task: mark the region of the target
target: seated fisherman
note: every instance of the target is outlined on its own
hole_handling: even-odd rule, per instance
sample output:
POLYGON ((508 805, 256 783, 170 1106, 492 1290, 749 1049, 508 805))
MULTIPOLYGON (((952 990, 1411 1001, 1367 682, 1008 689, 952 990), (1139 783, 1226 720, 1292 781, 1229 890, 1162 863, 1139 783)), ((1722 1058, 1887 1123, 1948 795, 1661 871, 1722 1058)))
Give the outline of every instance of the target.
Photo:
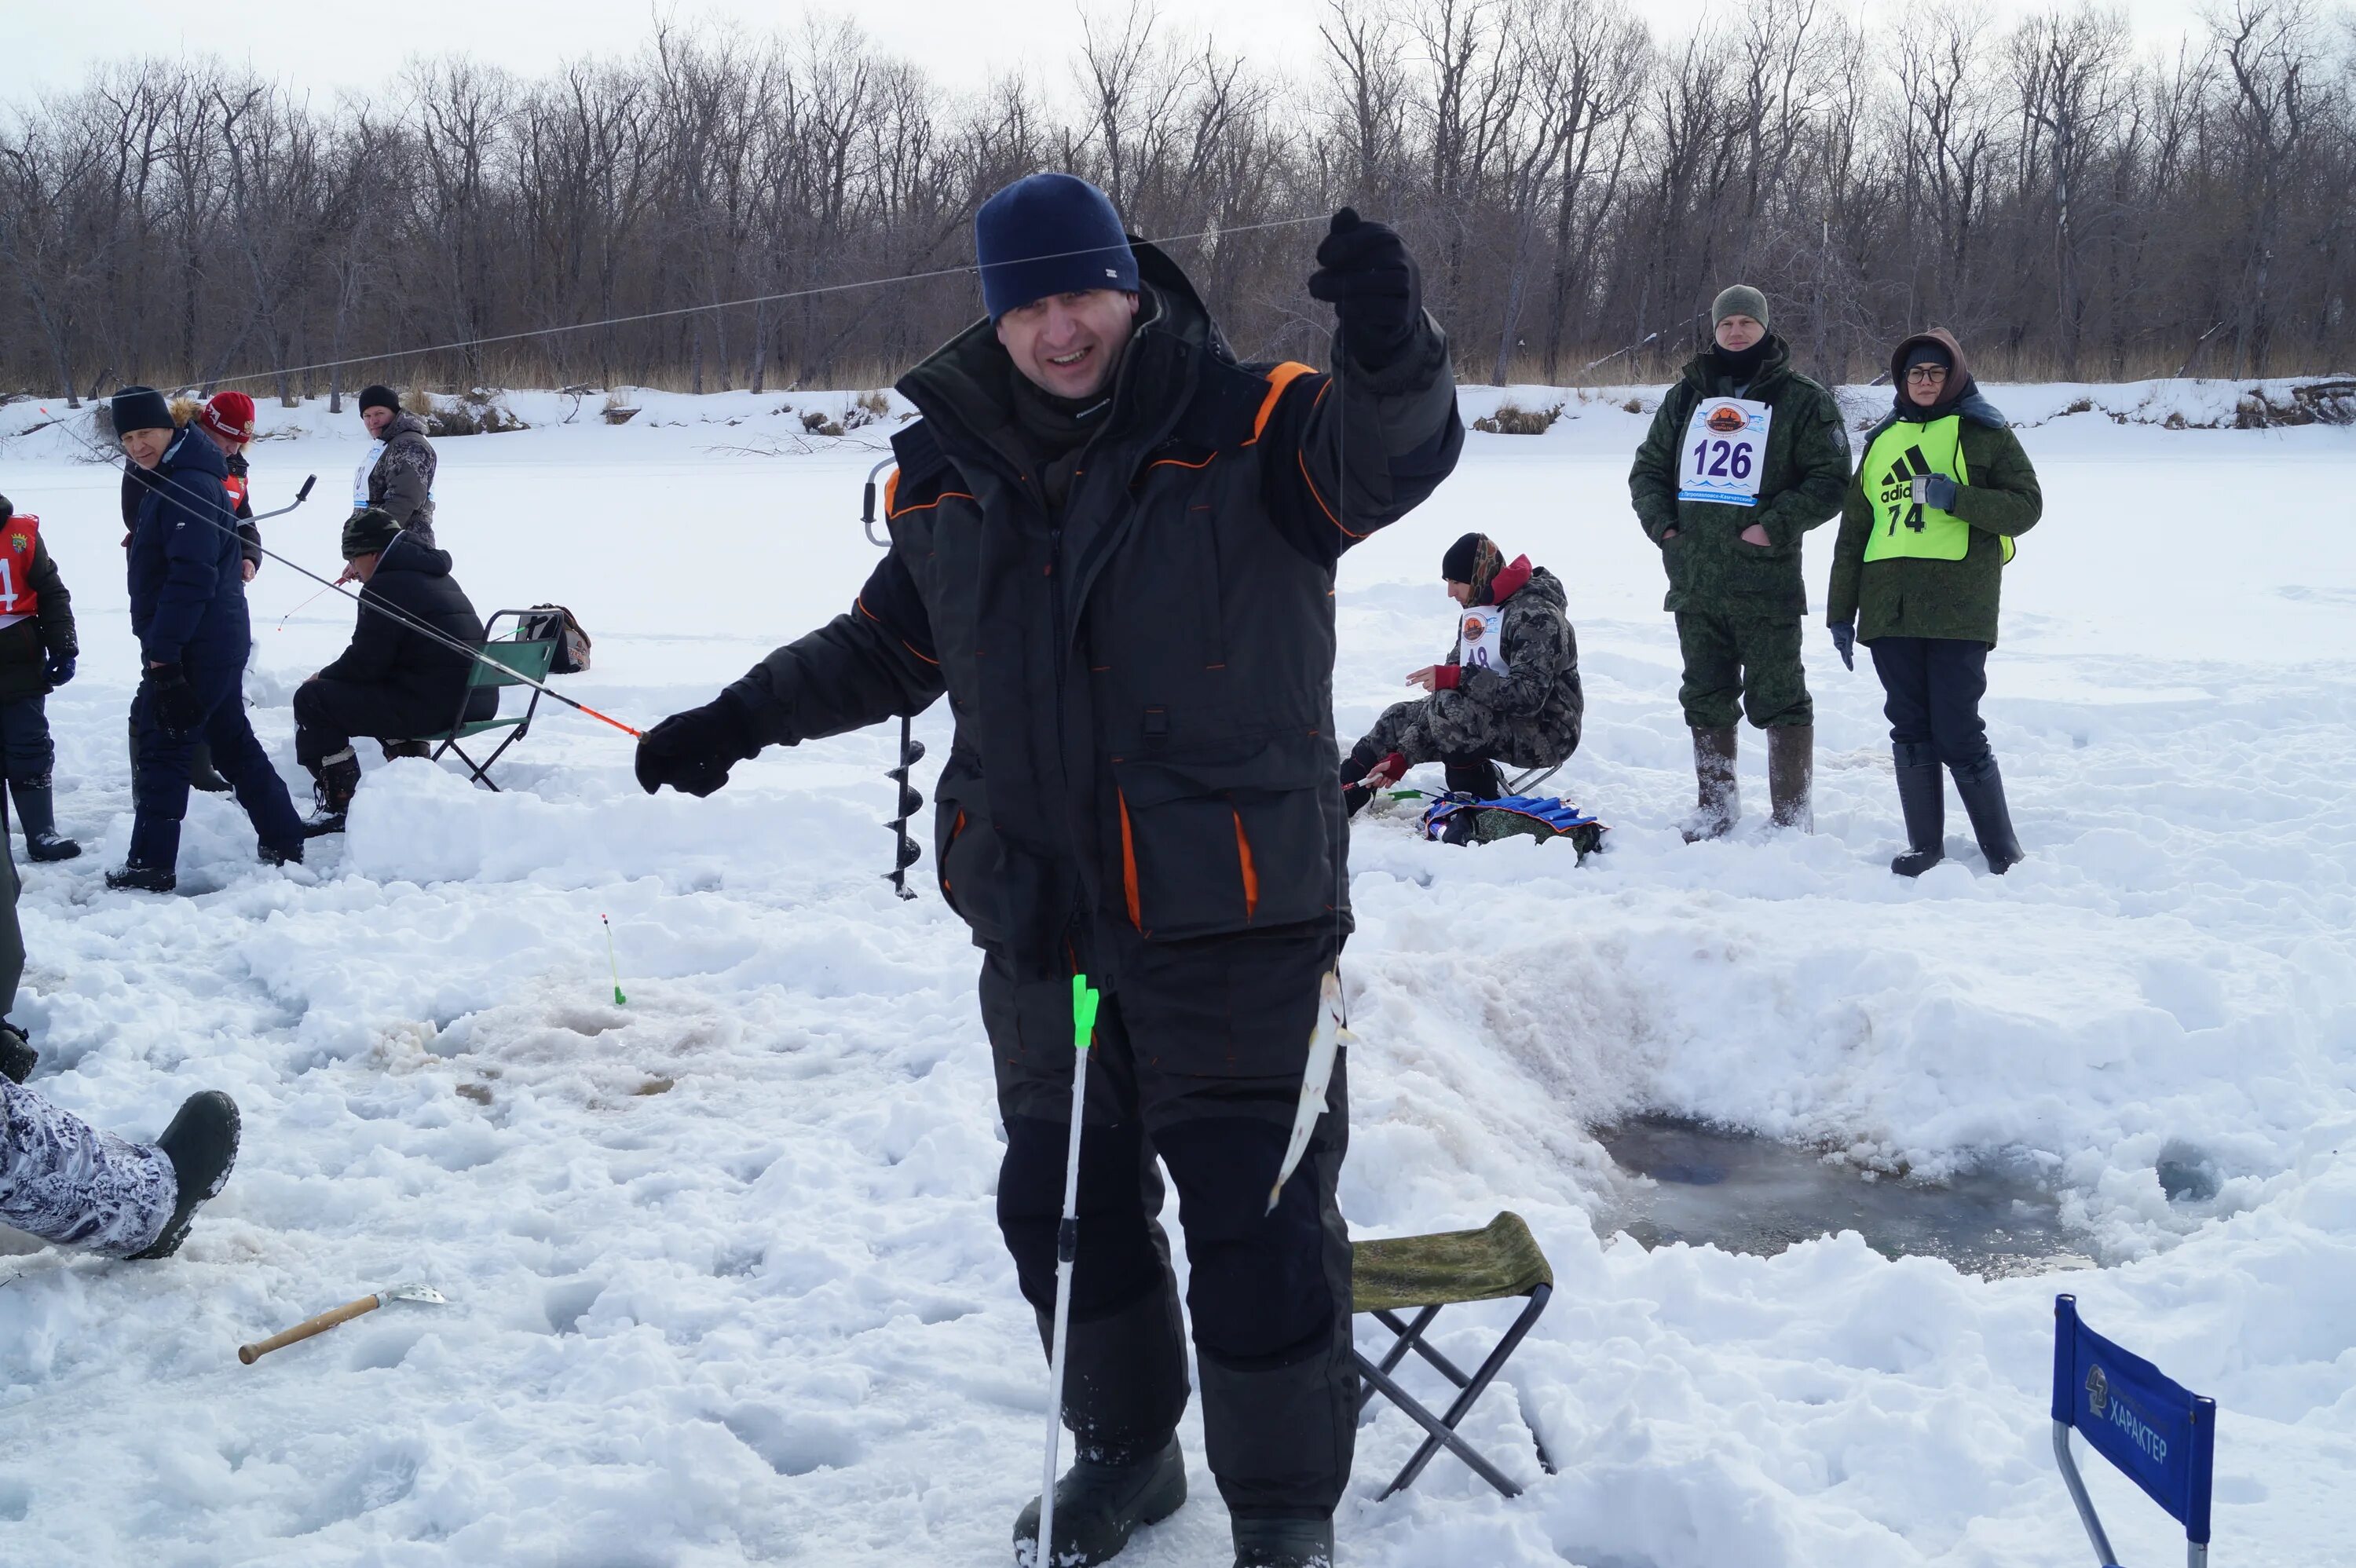
POLYGON ((1577 750, 1584 710, 1574 632, 1567 617, 1565 591, 1558 579, 1524 556, 1506 565, 1497 546, 1484 535, 1468 532, 1449 548, 1441 561, 1445 587, 1462 609, 1458 645, 1444 664, 1416 670, 1407 680, 1433 695, 1391 706, 1343 761, 1340 779, 1352 814, 1417 763, 1444 762, 1447 788, 1488 799, 1503 794, 1499 760, 1519 768, 1557 768, 1577 750))
POLYGON ((351 644, 338 658, 300 686, 294 699, 297 761, 313 773, 320 811, 305 827, 312 836, 340 831, 361 773, 350 740, 362 735, 384 741, 388 755, 425 753, 424 746, 402 747, 395 743, 448 731, 466 700, 465 720, 494 716, 499 693, 487 687, 466 695, 473 662, 468 655, 420 629, 425 626, 464 647, 480 646, 487 633, 474 607, 450 573, 451 556, 402 530, 389 513, 370 507, 347 520, 341 542, 349 578, 363 583, 351 644))

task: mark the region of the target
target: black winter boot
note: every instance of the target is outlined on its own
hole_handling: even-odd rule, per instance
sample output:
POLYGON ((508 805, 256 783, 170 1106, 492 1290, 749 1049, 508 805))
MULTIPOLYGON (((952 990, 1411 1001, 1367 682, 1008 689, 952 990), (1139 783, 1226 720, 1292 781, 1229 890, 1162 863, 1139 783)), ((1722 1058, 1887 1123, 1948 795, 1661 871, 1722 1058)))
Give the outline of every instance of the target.
POLYGON ((1737 731, 1731 726, 1717 729, 1692 731, 1697 792, 1697 808, 1679 827, 1687 843, 1723 837, 1740 816, 1736 774, 1737 731))
POLYGON ((1464 759, 1459 758, 1445 761, 1445 786, 1450 792, 1470 794, 1479 800, 1499 799, 1505 793, 1505 783, 1501 771, 1493 760, 1483 758, 1464 759))
POLYGON ((355 753, 348 748, 314 766, 316 800, 319 809, 304 824, 306 837, 343 832, 348 812, 362 773, 355 753))
POLYGON ((1331 1568, 1334 1561, 1334 1535, 1331 1520, 1281 1519, 1271 1520, 1237 1519, 1232 1523, 1235 1550, 1234 1568, 1331 1568))
POLYGON ((2010 819, 2004 786, 1996 759, 1991 752, 1974 764, 1952 770, 1957 789, 1990 871, 2000 875, 2025 858, 2010 819))
POLYGON ((237 1156, 241 1124, 239 1110, 229 1095, 218 1091, 204 1091, 187 1099, 155 1145, 170 1159, 177 1183, 177 1197, 173 1213, 153 1244, 132 1256, 137 1259, 155 1259, 171 1256, 183 1243, 196 1209, 222 1190, 237 1156))
POLYGON ((1909 741, 1893 745, 1896 781, 1910 849, 1890 861, 1891 871, 1902 877, 1916 878, 1944 859, 1944 781, 1932 745, 1909 741))
POLYGON ((46 774, 33 780, 12 782, 9 790, 25 833, 28 858, 37 862, 55 862, 77 858, 81 852, 80 843, 61 837, 56 832, 51 776, 46 774))
MULTIPOLYGON (((1161 1451, 1134 1464, 1111 1465, 1078 1458, 1056 1483, 1052 1563, 1058 1568, 1086 1568, 1107 1562, 1122 1551, 1137 1530, 1158 1522, 1173 1513, 1187 1500, 1185 1468, 1180 1445, 1173 1436, 1161 1451)), ((1019 1516, 1012 1532, 1017 1563, 1035 1565, 1040 1505, 1034 1497, 1019 1516)))
POLYGON ((190 784, 192 788, 208 793, 230 793, 233 786, 214 768, 209 742, 198 738, 192 748, 190 784))
POLYGON ((19 1085, 26 1082, 37 1063, 38 1056, 21 1029, 4 1019, 0 1019, 0 1075, 19 1085))
POLYGON ((1813 833, 1812 789, 1814 725, 1776 726, 1767 731, 1772 824, 1778 827, 1795 827, 1804 833, 1813 833))
POLYGON ((127 861, 123 865, 108 871, 104 877, 105 886, 113 891, 137 891, 159 893, 170 893, 177 888, 177 876, 174 868, 142 865, 127 861))

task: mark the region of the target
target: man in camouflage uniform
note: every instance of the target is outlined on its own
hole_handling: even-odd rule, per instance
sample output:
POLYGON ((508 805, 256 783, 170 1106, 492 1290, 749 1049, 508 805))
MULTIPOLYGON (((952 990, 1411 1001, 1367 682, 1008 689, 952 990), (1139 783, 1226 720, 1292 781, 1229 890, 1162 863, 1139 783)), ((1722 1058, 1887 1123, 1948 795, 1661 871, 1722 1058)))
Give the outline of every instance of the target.
POLYGON ((1442 557, 1443 580, 1451 597, 1470 612, 1494 605, 1502 613, 1481 621, 1483 635, 1494 635, 1501 656, 1494 668, 1477 659, 1468 669, 1462 650, 1476 614, 1464 617, 1464 630, 1444 663, 1417 670, 1407 680, 1432 695, 1392 706, 1344 759, 1342 774, 1345 800, 1354 814, 1377 788, 1396 782, 1413 764, 1439 760, 1446 764, 1447 788, 1492 800, 1504 792, 1497 759, 1519 768, 1557 768, 1577 750, 1584 715, 1575 635, 1567 616, 1565 588, 1557 577, 1521 556, 1506 565, 1497 546, 1483 534, 1467 533, 1442 557))
POLYGON ((1768 304, 1760 290, 1739 283, 1721 292, 1712 305, 1714 346, 1691 360, 1664 399, 1629 475, 1633 505, 1647 535, 1661 549, 1669 584, 1665 607, 1676 615, 1684 665, 1680 699, 1693 738, 1698 790, 1697 810, 1683 827, 1687 841, 1724 835, 1740 816, 1735 772, 1737 713, 1768 733, 1770 790, 1774 825, 1812 828, 1813 709, 1803 670, 1801 624, 1807 604, 1802 572, 1802 536, 1838 512, 1848 482, 1849 445, 1838 407, 1826 388, 1792 369, 1789 345, 1768 330, 1768 304))

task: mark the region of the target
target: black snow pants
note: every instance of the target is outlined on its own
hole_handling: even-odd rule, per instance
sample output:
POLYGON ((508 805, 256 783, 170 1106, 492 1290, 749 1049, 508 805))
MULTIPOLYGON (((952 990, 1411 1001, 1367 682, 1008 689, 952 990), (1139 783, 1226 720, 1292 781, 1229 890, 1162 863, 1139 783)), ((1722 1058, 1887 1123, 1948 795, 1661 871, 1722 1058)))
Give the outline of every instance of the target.
MULTIPOLYGON (((354 736, 398 741, 444 733, 450 729, 457 709, 457 693, 446 700, 421 701, 413 693, 390 684, 314 677, 299 686, 292 703, 296 724, 296 759, 301 765, 316 771, 325 760, 348 749, 354 736)), ((466 696, 466 720, 493 717, 498 712, 498 690, 481 687, 466 696)))
POLYGON ((1871 657, 1886 692, 1885 711, 1894 746, 1930 746, 1937 762, 1952 769, 1969 769, 1990 754, 1979 707, 1986 689, 1987 644, 1965 639, 1883 636, 1870 644, 1871 657))
MULTIPOLYGON (((1338 1058, 1314 1138, 1273 1214, 1263 1213, 1297 1105, 1323 975, 1336 957, 1333 930, 1296 928, 1188 942, 1130 944, 1119 992, 1104 997, 1091 1057, 1084 1118, 1066 1414, 1079 1454, 1115 1464, 1151 1454, 1173 1435, 1189 1393, 1176 1288, 1159 1215, 1164 1196, 1156 1157, 1176 1187, 1191 1274, 1187 1297, 1203 1391, 1207 1464, 1235 1517, 1328 1518, 1346 1486, 1353 1457, 1358 1381, 1352 1357, 1349 1242, 1335 1194, 1347 1141, 1346 1064, 1338 1058)), ((1075 1053, 1069 982, 1018 985, 994 953, 985 959, 980 991, 1008 1141, 998 1191, 999 1219, 1025 1296, 1050 1333, 1075 1053)))

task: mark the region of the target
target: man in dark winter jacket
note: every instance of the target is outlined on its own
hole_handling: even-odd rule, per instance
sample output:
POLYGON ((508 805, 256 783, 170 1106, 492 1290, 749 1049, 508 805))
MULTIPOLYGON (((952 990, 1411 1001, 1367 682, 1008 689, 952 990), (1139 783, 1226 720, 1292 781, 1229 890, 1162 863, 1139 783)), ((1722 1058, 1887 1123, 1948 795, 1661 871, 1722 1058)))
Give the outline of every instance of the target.
POLYGON ((143 651, 144 677, 132 710, 135 741, 134 816, 128 861, 106 876, 110 887, 168 892, 176 884, 177 854, 188 796, 190 741, 201 733, 258 833, 260 855, 274 865, 301 861, 303 829, 284 783, 247 721, 240 687, 251 644, 240 544, 224 482, 226 472, 219 448, 194 430, 174 427, 165 398, 152 389, 134 387, 116 393, 112 405, 115 429, 127 455, 147 476, 127 558, 131 617, 143 651))
POLYGON ((372 507, 387 512, 401 529, 415 534, 419 544, 434 545, 433 490, 438 462, 422 419, 401 409, 397 394, 383 385, 372 385, 359 393, 359 414, 373 442, 354 476, 353 515, 372 507))
POLYGON ((639 779, 706 795, 761 748, 835 734, 949 699, 957 735, 937 791, 940 887, 984 950, 980 996, 1008 1142, 997 1193, 1001 1225, 1044 1335, 1053 1297, 1072 1083, 1075 971, 1103 989, 1086 1105, 1066 1410, 1078 1460, 1056 1488, 1055 1562, 1099 1563, 1185 1497, 1175 1433, 1189 1391, 1155 1156, 1180 1189, 1209 1466, 1230 1509, 1239 1563, 1302 1565, 1331 1560, 1333 1513, 1349 1473, 1355 1421, 1348 1239, 1333 1194, 1347 1140, 1345 1069, 1337 1062, 1303 1165, 1263 1216, 1301 1092, 1322 987, 1347 926, 1346 837, 1331 707, 1335 565, 1342 550, 1418 505, 1452 468, 1462 441, 1443 334, 1421 309, 1416 267, 1392 230, 1338 212, 1310 287, 1339 317, 1335 371, 1238 364, 1179 267, 1123 230, 1104 194, 1069 175, 1035 175, 992 197, 975 225, 988 315, 898 383, 924 417, 894 436, 899 469, 886 493, 893 547, 843 616, 773 655, 710 705, 664 720, 640 746, 639 779))
POLYGON ((307 827, 312 835, 340 831, 361 772, 350 739, 366 735, 391 742, 448 731, 466 701, 466 720, 494 715, 499 694, 490 688, 466 692, 473 660, 422 627, 467 647, 481 645, 486 630, 470 601, 450 573, 451 556, 421 541, 381 509, 369 507, 346 523, 342 542, 348 576, 362 583, 354 634, 345 653, 297 688, 294 700, 297 760, 313 773, 321 812, 307 827))
POLYGON ((1986 659, 1997 642, 2001 580, 2016 538, 2040 521, 2043 498, 2032 464, 2002 415, 1980 396, 1959 343, 1937 328, 1905 338, 1891 354, 1894 408, 1866 439, 1864 457, 1847 495, 1830 580, 1828 618, 1837 649, 1852 668, 1854 644, 1866 643, 1886 689, 1896 775, 1910 848, 1891 863, 1900 876, 1918 876, 1944 859, 1944 767, 1952 773, 1989 869, 2000 875, 2021 858, 2002 782, 1977 707, 1986 688, 1986 659))
POLYGON ((7 497, 0 496, 0 760, 31 859, 47 862, 76 858, 80 846, 56 830, 53 794, 55 750, 46 714, 46 695, 73 678, 78 656, 78 637, 69 593, 50 555, 37 516, 16 513, 7 497))
POLYGON ((1632 503, 1648 537, 1660 548, 1670 587, 1664 606, 1675 613, 1685 669, 1680 699, 1693 738, 1698 803, 1683 828, 1688 840, 1724 835, 1740 815, 1735 782, 1737 717, 1768 731, 1772 818, 1779 827, 1812 826, 1813 710, 1802 664, 1801 624, 1807 605, 1802 573, 1802 537, 1837 512, 1847 482, 1849 446, 1838 407, 1826 389, 1792 369, 1789 345, 1769 331, 1768 305, 1760 290, 1739 283, 1721 292, 1712 306, 1714 346, 1690 361, 1665 397, 1630 473, 1632 503))
POLYGON ((1519 768, 1557 768, 1577 750, 1584 711, 1575 639, 1560 580, 1522 556, 1506 564, 1498 547, 1483 534, 1466 533, 1442 559, 1443 581, 1451 598, 1462 607, 1458 642, 1444 663, 1419 670, 1408 678, 1433 695, 1391 706, 1344 760, 1342 773, 1345 800, 1355 813, 1377 787, 1396 783, 1409 766, 1438 760, 1446 764, 1446 788, 1494 800, 1504 792, 1498 759, 1519 768))

